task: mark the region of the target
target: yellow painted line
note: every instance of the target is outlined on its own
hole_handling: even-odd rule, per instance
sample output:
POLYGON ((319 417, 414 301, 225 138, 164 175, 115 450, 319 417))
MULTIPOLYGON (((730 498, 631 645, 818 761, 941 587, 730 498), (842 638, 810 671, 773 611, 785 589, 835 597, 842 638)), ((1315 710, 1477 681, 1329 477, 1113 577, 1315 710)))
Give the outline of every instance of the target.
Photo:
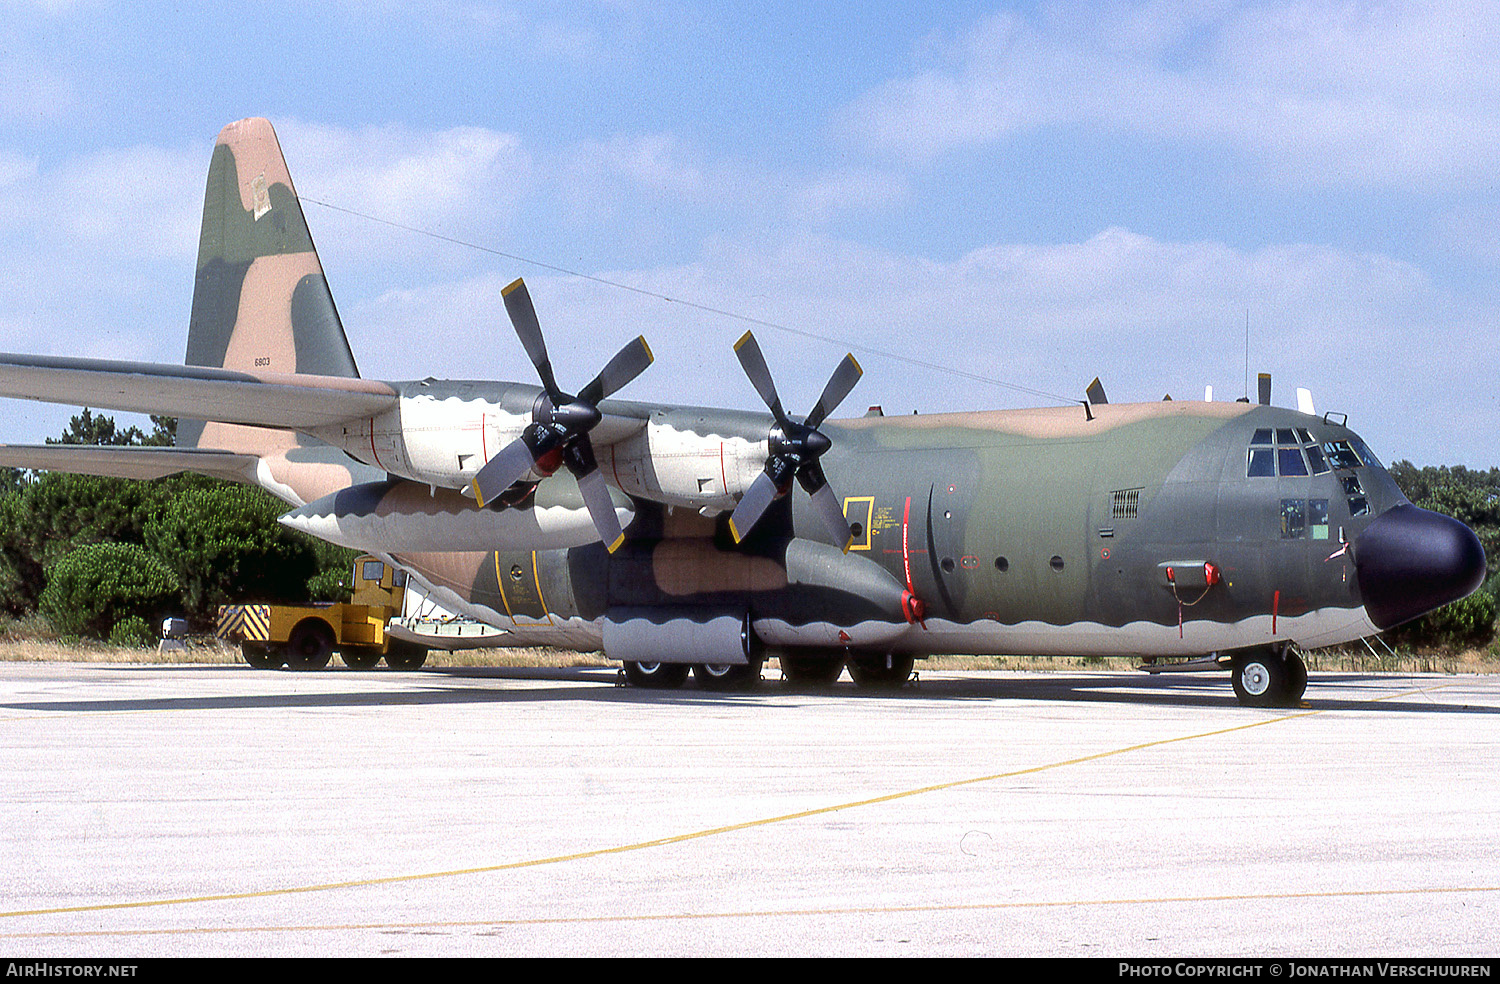
POLYGON ((501 569, 499 552, 497 550, 493 555, 494 564, 497 580, 497 584, 507 616, 511 618, 513 624, 517 623, 508 601, 504 587, 504 574, 501 569))
POLYGON ((537 562, 537 551, 532 551, 531 554, 533 577, 544 616, 547 620, 549 626, 555 624, 553 620, 540 585, 538 565, 537 562))
POLYGON ((617 846, 485 866, 234 893, 139 901, 0 912, 0 918, 98 911, 113 911, 184 904, 272 897, 501 872, 628 853, 829 814, 844 810, 893 802, 927 794, 1093 762, 1123 754, 1198 739, 1227 734, 1323 712, 1309 711, 1191 735, 1169 738, 1007 772, 968 778, 817 808, 617 846))
POLYGON ((412 931, 506 926, 513 927, 581 924, 636 923, 758 918, 797 918, 859 915, 1002 911, 1007 910, 1154 905, 1185 905, 1232 902, 1319 900, 1492 893, 1500 892, 1500 884, 1392 889, 1349 890, 1132 898, 1078 899, 934 904, 741 910, 734 911, 596 915, 376 923, 347 923, 212 927, 189 926, 143 929, 56 931, 0 933, 0 939, 26 939, 268 933, 326 931, 412 931))
MULTIPOLYGON (((1273 724, 1323 714, 1324 710, 1306 710, 1219 729, 1147 742, 1006 772, 950 781, 842 803, 622 845, 485 866, 295 886, 247 892, 0 912, 0 918, 125 910, 213 902, 266 898, 502 872, 623 854, 789 822, 867 806, 889 803, 937 792, 1040 773, 1175 744, 1231 734, 1273 724)), ((1450 683, 1370 699, 1374 702, 1455 685, 1450 683)))

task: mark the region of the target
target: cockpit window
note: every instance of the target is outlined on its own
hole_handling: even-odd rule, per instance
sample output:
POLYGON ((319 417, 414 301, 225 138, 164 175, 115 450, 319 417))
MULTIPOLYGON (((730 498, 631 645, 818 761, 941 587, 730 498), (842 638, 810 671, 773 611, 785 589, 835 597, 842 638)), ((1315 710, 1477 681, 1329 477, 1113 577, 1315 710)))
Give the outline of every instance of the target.
POLYGON ((1319 445, 1314 443, 1309 445, 1304 449, 1306 453, 1314 475, 1322 475, 1331 470, 1319 445))
POLYGON ((1277 449, 1279 472, 1282 476, 1306 476, 1309 472, 1299 447, 1282 447, 1277 449))
POLYGON ((1312 540, 1329 540, 1329 499, 1313 499, 1308 502, 1309 510, 1309 535, 1312 540))
POLYGON ((1272 429, 1268 428, 1260 428, 1255 430, 1251 442, 1252 445, 1267 445, 1271 444, 1272 429))
POLYGON ((1268 447, 1252 447, 1249 451, 1247 470, 1247 477, 1275 477, 1275 466, 1274 451, 1268 447))
POLYGON ((1357 475, 1341 476, 1341 482, 1343 490, 1346 495, 1359 495, 1363 492, 1361 484, 1357 475))
POLYGON ((1303 537, 1306 524, 1306 504, 1304 500, 1298 499, 1282 499, 1281 504, 1281 539, 1299 539, 1303 537))
POLYGON ((1362 463, 1349 441, 1331 441, 1325 443, 1323 447, 1327 456, 1335 468, 1358 468, 1362 463))
POLYGON ((1350 442, 1360 458, 1367 465, 1380 467, 1380 463, 1376 457, 1371 453, 1367 445, 1358 436, 1351 436, 1350 442))
POLYGON ((1293 429, 1289 428, 1278 428, 1276 431, 1276 444, 1279 446, 1290 446, 1299 443, 1293 429))

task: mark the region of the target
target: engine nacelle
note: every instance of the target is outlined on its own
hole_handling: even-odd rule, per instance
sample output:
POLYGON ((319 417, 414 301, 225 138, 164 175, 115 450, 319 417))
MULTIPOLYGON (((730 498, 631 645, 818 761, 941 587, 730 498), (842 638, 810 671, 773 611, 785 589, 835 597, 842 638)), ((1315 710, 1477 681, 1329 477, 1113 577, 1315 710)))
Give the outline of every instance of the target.
MULTIPOLYGON (((596 542, 600 537, 571 477, 564 474, 540 484, 518 506, 479 506, 473 499, 456 491, 399 480, 351 486, 281 516, 280 523, 340 545, 363 551, 388 553, 490 550, 537 550, 562 549, 596 542)), ((635 518, 630 499, 613 491, 610 498, 623 529, 635 518)))

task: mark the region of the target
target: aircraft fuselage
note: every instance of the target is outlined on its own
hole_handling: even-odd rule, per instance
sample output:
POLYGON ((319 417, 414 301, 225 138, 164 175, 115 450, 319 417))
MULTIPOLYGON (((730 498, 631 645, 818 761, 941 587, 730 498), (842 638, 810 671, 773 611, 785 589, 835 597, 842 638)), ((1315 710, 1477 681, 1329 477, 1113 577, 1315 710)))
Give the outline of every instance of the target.
MULTIPOLYGON (((643 617, 692 625, 741 614, 755 643, 776 650, 800 647, 857 652, 1070 654, 1188 656, 1291 642, 1309 648, 1366 637, 1410 615, 1381 588, 1393 562, 1460 597, 1483 572, 1483 556, 1462 524, 1411 507, 1356 434, 1335 419, 1250 403, 1164 403, 865 418, 824 423, 833 448, 822 461, 855 536, 847 555, 826 540, 802 495, 782 496, 744 544, 733 543, 725 513, 754 478, 765 455, 766 414, 607 402, 601 431, 617 428, 601 457, 628 540, 614 556, 604 552, 565 472, 547 479, 517 505, 481 507, 461 495, 397 480, 365 487, 363 506, 342 511, 348 545, 393 552, 434 587, 438 602, 511 631, 517 642, 607 649, 611 625, 643 617), (1402 535, 1424 522, 1454 542, 1434 556, 1392 561, 1391 548, 1360 539, 1382 517, 1402 535), (443 501, 442 543, 413 538, 413 514, 443 501), (484 524, 507 525, 501 550, 485 549, 484 524), (529 522, 534 539, 516 535, 529 522)), ((491 391, 467 393, 485 451, 522 425, 539 390, 491 383, 491 391)), ((413 429, 385 445, 412 472, 423 433, 413 429)), ((480 466, 449 448, 454 483, 480 466)), ((335 509, 327 500, 300 512, 323 516, 325 537, 335 509)))

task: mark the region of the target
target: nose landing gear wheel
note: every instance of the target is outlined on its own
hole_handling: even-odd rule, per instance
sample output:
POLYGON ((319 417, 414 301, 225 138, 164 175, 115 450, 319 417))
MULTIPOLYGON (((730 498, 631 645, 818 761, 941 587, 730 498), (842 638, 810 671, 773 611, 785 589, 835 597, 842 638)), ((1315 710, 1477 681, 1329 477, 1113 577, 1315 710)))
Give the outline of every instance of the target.
POLYGON ((1236 656, 1231 663, 1231 678, 1235 693, 1241 704, 1253 707, 1271 707, 1294 706, 1305 692, 1307 673, 1305 662, 1295 653, 1278 653, 1272 649, 1236 656))

